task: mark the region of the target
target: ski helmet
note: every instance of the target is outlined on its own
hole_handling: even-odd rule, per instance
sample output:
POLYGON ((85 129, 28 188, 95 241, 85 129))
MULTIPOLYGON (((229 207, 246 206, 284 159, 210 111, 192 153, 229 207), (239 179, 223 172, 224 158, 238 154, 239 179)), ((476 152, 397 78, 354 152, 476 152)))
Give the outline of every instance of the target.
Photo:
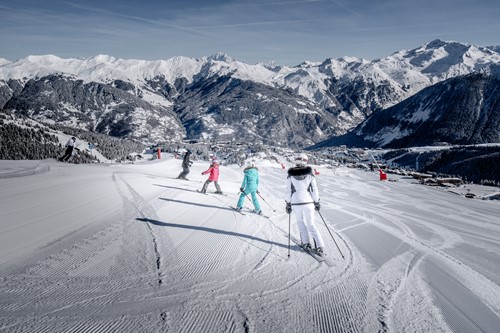
POLYGON ((299 153, 295 158, 295 162, 297 166, 306 166, 308 162, 308 158, 306 154, 302 153, 299 153))

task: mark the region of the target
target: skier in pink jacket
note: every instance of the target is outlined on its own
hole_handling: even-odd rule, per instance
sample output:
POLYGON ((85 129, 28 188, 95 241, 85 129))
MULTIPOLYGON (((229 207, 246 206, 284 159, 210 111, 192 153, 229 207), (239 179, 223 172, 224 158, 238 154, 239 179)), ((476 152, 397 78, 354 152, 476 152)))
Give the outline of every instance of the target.
POLYGON ((216 189, 216 194, 223 194, 220 187, 218 183, 219 173, 219 162, 215 160, 211 165, 210 168, 203 172, 202 171, 202 175, 209 174, 209 177, 205 182, 201 191, 199 192, 205 193, 209 184, 212 182, 214 182, 216 189))

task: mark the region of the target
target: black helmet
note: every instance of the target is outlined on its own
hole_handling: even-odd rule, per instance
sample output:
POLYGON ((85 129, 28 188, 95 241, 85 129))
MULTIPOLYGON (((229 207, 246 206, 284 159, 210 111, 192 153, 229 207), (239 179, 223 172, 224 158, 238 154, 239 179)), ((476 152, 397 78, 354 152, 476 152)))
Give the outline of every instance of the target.
POLYGON ((190 155, 192 154, 192 151, 188 149, 186 152, 189 156, 190 155))

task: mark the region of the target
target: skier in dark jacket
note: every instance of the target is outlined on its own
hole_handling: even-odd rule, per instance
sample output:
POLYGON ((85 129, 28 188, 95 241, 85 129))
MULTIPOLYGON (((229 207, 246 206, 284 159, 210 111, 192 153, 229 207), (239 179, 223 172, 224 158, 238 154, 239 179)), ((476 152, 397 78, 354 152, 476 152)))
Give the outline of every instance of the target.
POLYGON ((184 154, 183 162, 182 160, 182 166, 183 170, 179 175, 177 178, 180 179, 189 180, 185 177, 189 174, 190 170, 191 169, 189 169, 193 162, 190 159, 190 157, 192 153, 190 150, 186 150, 188 151, 184 154))
POLYGON ((236 210, 241 211, 245 198, 249 194, 251 195, 251 199, 254 206, 254 212, 258 214, 262 214, 261 208, 257 197, 259 182, 259 175, 258 168, 256 167, 254 162, 250 162, 244 170, 245 175, 240 189, 241 193, 237 205, 236 210))
POLYGON ((68 161, 72 154, 74 147, 75 147, 76 139, 75 137, 71 137, 68 141, 65 146, 66 146, 65 154, 61 157, 58 160, 62 162, 68 161))
POLYGON ((314 249, 319 255, 323 255, 324 242, 315 224, 314 217, 314 210, 320 211, 319 195, 315 177, 311 167, 307 165, 308 159, 306 154, 300 154, 295 158, 296 166, 289 169, 285 194, 286 207, 286 211, 289 215, 293 211, 298 225, 302 246, 308 250, 311 249, 310 235, 314 243, 314 249))

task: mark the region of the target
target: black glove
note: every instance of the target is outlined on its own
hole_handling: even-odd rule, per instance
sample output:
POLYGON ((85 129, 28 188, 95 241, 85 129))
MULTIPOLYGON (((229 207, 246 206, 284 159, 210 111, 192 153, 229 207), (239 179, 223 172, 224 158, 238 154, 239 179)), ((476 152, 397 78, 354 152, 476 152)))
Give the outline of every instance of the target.
POLYGON ((243 187, 240 187, 240 192, 244 193, 245 192, 243 187))
POLYGON ((286 206, 286 213, 289 214, 293 211, 292 210, 291 203, 288 203, 287 201, 286 206))
POLYGON ((314 202, 315 209, 316 211, 320 211, 320 203, 318 202, 314 202))
POLYGON ((256 193, 259 194, 261 193, 257 190, 256 193))

